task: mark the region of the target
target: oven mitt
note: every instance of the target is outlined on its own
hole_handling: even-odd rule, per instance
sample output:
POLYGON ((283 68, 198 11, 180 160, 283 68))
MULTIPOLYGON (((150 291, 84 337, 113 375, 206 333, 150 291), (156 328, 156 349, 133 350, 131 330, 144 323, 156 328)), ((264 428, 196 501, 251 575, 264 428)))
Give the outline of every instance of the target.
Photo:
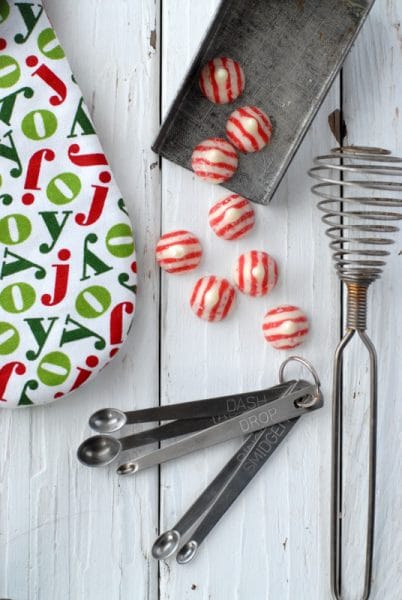
POLYGON ((122 199, 63 51, 41 5, 37 2, 15 2, 0 0, 0 408, 48 403, 76 389, 95 375, 118 351, 127 334, 134 311, 136 287, 136 265, 132 227, 122 199))

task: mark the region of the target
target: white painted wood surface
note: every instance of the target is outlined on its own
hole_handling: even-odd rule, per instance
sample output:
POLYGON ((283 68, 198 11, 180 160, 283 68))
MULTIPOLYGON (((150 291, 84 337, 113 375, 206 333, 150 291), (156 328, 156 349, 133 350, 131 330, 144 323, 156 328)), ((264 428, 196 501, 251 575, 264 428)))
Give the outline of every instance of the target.
MULTIPOLYGON (((401 459, 402 421, 402 408, 400 400, 402 388, 402 374, 400 364, 402 323, 400 315, 402 300, 401 276, 402 272, 402 235, 398 235, 394 246, 390 247, 391 254, 381 280, 373 285, 369 293, 368 331, 378 349, 379 361, 379 402, 377 516, 373 597, 396 600, 402 597, 401 557, 402 539, 399 523, 402 513, 401 459)), ((369 20, 357 41, 352 54, 348 59, 343 72, 345 117, 348 128, 348 143, 374 145, 390 149, 398 156, 402 155, 402 124, 399 117, 402 94, 402 39, 400 30, 402 19, 402 4, 397 0, 377 0, 369 20)), ((353 344, 345 374, 345 386, 350 392, 345 398, 351 408, 347 412, 346 425, 351 441, 346 450, 348 477, 346 501, 349 510, 345 514, 350 552, 347 557, 349 561, 348 577, 349 589, 356 592, 357 573, 361 573, 362 556, 357 554, 358 545, 363 541, 361 535, 351 532, 350 519, 360 518, 360 528, 365 526, 365 478, 364 464, 367 438, 361 435, 361 422, 367 423, 367 404, 365 394, 367 377, 365 353, 358 344, 353 344), (352 392, 356 394, 356 402, 353 402, 352 392), (360 480, 359 489, 353 484, 360 480)))
MULTIPOLYGON (((327 600, 329 596, 329 401, 332 354, 339 335, 341 318, 339 288, 306 172, 314 156, 336 144, 327 124, 327 115, 341 105, 339 82, 334 85, 270 207, 256 207, 258 225, 251 236, 233 245, 216 239, 207 227, 207 210, 223 191, 195 180, 191 174, 163 160, 161 172, 150 146, 159 125, 160 74, 163 114, 166 110, 219 1, 141 0, 61 2, 46 0, 45 5, 68 55, 135 223, 141 284, 134 327, 122 355, 93 382, 66 401, 43 408, 0 414, 0 597, 15 600, 268 600, 327 600), (305 309, 312 321, 312 335, 300 352, 314 363, 322 379, 327 406, 300 424, 205 542, 195 563, 181 567, 171 560, 158 566, 149 555, 157 531, 172 525, 216 473, 238 444, 234 442, 177 461, 121 481, 112 470, 90 472, 77 464, 74 451, 88 431, 85 421, 94 409, 112 404, 125 408, 142 407, 255 389, 276 382, 278 365, 286 355, 273 350, 261 339, 261 319, 268 308, 281 302, 295 302, 305 309), (204 272, 230 276, 235 257, 248 249, 266 249, 278 259, 282 276, 278 287, 265 299, 238 298, 237 309, 225 323, 210 325, 197 320, 188 309, 188 297, 195 279, 204 272), (198 234, 206 251, 199 272, 179 278, 161 276, 155 267, 153 249, 160 232, 183 226, 198 234)), ((400 369, 401 237, 382 280, 372 288, 369 326, 381 358, 378 518, 373 599, 397 600, 402 597, 400 516, 402 511, 400 369)), ((343 96, 350 143, 379 144, 402 154, 399 99, 402 95, 401 7, 398 0, 378 0, 344 69, 343 96)), ((347 475, 351 514, 361 513, 357 491, 365 475, 362 467, 347 475)), ((362 399, 364 368, 358 372, 359 355, 352 353, 347 365, 351 375, 345 382, 362 399)), ((359 571, 358 534, 352 542, 348 582, 357 589, 359 571)), ((357 438, 362 423, 348 411, 347 424, 357 438)), ((365 460, 360 447, 350 447, 350 456, 365 460)))

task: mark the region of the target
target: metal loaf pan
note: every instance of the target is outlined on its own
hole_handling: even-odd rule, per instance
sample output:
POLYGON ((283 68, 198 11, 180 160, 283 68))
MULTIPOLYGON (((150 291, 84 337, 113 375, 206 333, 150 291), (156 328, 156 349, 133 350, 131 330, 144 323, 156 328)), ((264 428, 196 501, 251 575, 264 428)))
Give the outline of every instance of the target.
POLYGON ((235 108, 249 104, 258 106, 270 116, 274 128, 271 143, 259 153, 240 156, 238 172, 224 186, 260 204, 268 203, 280 182, 353 43, 375 0, 222 0, 215 17, 170 109, 153 146, 154 151, 187 169, 191 169, 191 156, 194 146, 205 138, 213 136, 225 137, 225 122, 235 108), (227 56, 236 60, 242 65, 246 78, 246 87, 241 97, 229 105, 215 105, 202 96, 198 82, 199 71, 206 62, 218 56, 227 56))

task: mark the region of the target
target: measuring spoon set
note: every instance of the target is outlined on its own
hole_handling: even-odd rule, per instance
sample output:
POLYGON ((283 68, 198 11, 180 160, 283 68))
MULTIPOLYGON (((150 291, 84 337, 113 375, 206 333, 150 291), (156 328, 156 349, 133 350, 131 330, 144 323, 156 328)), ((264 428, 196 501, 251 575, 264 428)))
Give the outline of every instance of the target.
POLYGON ((79 447, 77 453, 78 460, 87 467, 99 467, 111 464, 125 451, 172 438, 181 438, 166 446, 117 465, 117 474, 125 476, 228 440, 247 435, 245 442, 177 523, 169 530, 161 534, 153 545, 152 554, 157 560, 165 559, 177 552, 176 559, 179 564, 185 564, 193 559, 205 538, 277 448, 301 416, 323 406, 319 379, 312 365, 304 359, 295 356, 287 359, 281 366, 279 372, 279 384, 265 390, 126 412, 111 408, 99 410, 90 417, 89 426, 99 434, 86 439, 79 447), (301 363, 312 373, 314 384, 303 380, 284 381, 284 368, 290 360, 301 363), (120 438, 109 435, 120 431, 125 425, 169 421, 162 425, 120 438))

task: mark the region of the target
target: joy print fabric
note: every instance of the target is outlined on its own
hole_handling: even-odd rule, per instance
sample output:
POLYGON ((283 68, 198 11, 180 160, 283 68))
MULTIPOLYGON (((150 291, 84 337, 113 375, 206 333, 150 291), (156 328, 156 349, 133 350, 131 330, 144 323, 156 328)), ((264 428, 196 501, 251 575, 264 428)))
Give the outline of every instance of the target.
POLYGON ((14 2, 0 0, 0 408, 42 404, 62 397, 92 378, 118 351, 126 336, 134 313, 136 286, 136 263, 132 227, 122 199, 63 51, 41 5, 36 2, 14 2))

